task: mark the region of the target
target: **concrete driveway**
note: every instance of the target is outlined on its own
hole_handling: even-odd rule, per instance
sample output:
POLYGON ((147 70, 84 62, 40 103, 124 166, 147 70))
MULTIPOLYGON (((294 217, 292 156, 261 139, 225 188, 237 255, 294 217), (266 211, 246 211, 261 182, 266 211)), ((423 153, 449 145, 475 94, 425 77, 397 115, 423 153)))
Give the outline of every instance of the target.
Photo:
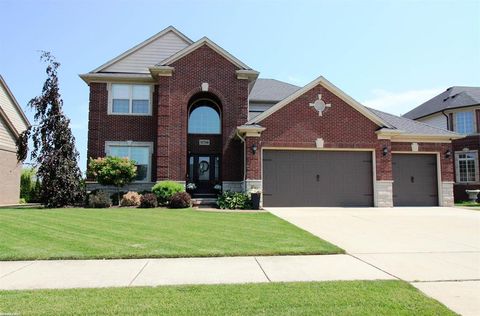
POLYGON ((269 208, 270 212, 308 231, 345 249, 350 255, 398 278, 409 282, 430 296, 435 298, 460 314, 469 315, 480 315, 480 211, 455 208, 269 208))

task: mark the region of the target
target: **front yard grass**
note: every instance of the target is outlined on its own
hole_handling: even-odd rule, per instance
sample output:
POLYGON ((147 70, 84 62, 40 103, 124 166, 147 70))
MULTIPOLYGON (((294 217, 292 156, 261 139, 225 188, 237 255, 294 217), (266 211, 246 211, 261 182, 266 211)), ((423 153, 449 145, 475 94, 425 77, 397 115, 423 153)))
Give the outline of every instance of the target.
POLYGON ((115 208, 109 209, 69 209, 0 209, 0 260, 69 259, 186 257, 309 254, 326 254, 343 253, 343 250, 269 213, 236 213, 195 211, 191 209, 180 210, 115 208))
POLYGON ((280 283, 230 285, 209 285, 87 289, 18 291, 0 291, 0 314, 23 315, 177 315, 456 315, 442 304, 426 296, 409 284, 401 281, 338 281, 336 282, 280 283))
POLYGON ((470 207, 480 207, 480 203, 476 202, 468 201, 460 201, 455 203, 455 206, 470 207))

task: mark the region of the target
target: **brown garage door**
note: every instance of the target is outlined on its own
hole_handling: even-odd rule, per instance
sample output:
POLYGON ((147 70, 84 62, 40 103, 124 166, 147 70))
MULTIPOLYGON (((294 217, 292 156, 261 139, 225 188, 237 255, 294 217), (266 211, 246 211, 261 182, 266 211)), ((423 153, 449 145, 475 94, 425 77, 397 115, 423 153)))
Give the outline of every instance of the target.
POLYGON ((438 206, 437 172, 437 163, 436 155, 430 154, 393 154, 392 158, 393 172, 393 200, 394 206, 438 206))
POLYGON ((263 206, 297 206, 301 207, 316 206, 322 207, 331 206, 373 206, 372 161, 372 152, 320 151, 312 151, 264 150, 263 155, 263 206))

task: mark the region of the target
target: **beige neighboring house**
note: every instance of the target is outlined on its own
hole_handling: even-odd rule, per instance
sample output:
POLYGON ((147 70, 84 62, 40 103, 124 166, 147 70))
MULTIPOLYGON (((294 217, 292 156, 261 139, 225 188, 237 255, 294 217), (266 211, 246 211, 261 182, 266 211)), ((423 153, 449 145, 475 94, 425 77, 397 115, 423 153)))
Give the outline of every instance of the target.
POLYGON ((28 128, 30 124, 18 103, 1 75, 0 76, 0 205, 17 204, 19 200, 20 192, 20 179, 22 164, 17 162, 16 151, 16 140, 21 133, 28 128))

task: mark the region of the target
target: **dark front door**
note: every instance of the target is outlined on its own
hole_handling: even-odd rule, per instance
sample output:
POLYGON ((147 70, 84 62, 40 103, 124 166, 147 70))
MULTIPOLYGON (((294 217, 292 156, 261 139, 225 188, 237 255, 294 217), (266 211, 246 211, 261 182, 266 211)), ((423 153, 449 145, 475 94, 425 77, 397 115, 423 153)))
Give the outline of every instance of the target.
POLYGON ((372 152, 322 151, 265 150, 263 154, 263 198, 265 206, 305 207, 352 206, 373 206, 373 181, 372 152))
POLYGON ((192 192, 194 196, 203 196, 214 195, 216 192, 215 185, 219 184, 220 174, 220 159, 219 155, 213 155, 191 154, 189 157, 189 183, 194 183, 196 187, 192 192))
POLYGON ((438 206, 437 174, 437 162, 436 155, 430 154, 392 154, 393 181, 393 202, 394 206, 438 206))

